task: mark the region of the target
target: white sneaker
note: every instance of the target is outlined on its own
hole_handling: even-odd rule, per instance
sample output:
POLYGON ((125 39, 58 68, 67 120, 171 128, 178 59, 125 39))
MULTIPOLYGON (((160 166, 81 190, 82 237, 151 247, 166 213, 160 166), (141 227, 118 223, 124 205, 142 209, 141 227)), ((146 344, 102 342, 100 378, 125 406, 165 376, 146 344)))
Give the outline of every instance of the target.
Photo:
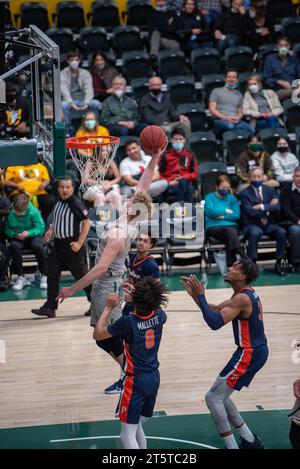
POLYGON ((47 276, 43 275, 41 277, 40 285, 40 289, 45 290, 47 289, 47 276))
POLYGON ((12 287, 13 290, 15 291, 19 291, 23 289, 25 287, 31 285, 31 283, 29 279, 28 279, 24 276, 19 276, 17 280, 13 286, 12 287))

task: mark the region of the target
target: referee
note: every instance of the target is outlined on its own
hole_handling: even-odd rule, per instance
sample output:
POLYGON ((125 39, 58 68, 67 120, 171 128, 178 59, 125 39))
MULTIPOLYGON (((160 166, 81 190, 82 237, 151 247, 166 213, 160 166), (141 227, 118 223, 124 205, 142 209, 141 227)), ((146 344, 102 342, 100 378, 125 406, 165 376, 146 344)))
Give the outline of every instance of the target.
MULTIPOLYGON (((53 236, 54 244, 50 252, 48 259, 48 269, 47 280, 48 284, 47 299, 46 303, 38 309, 32 309, 32 313, 50 318, 55 317, 58 304, 57 298, 59 291, 59 285, 61 272, 65 270, 69 270, 77 281, 87 273, 86 252, 84 242, 89 231, 91 223, 87 216, 88 211, 81 202, 74 194, 74 183, 71 177, 67 177, 59 181, 58 185, 59 201, 55 204, 54 211, 53 222, 45 234, 46 243, 50 241, 53 236)), ((92 284, 84 288, 89 302, 92 288, 92 284)))

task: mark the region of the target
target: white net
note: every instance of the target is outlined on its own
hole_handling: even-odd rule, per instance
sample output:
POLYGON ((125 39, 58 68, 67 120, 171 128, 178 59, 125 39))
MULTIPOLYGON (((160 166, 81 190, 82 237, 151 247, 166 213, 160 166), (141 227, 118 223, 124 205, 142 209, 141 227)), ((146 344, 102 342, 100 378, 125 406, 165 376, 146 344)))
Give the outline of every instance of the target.
POLYGON ((81 175, 81 182, 80 189, 83 191, 91 190, 100 192, 102 189, 102 185, 109 167, 116 154, 120 139, 117 137, 111 137, 91 136, 89 137, 72 137, 66 140, 66 146, 69 150, 72 158, 81 175))

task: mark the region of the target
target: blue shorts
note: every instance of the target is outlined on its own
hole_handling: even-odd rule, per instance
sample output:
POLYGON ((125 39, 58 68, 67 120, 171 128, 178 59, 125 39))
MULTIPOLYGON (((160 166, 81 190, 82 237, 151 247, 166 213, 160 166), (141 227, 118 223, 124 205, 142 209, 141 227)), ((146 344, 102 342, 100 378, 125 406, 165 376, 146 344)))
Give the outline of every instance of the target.
POLYGON ((126 376, 123 383, 123 390, 121 394, 117 409, 120 421, 129 424, 138 424, 141 416, 148 417, 148 418, 152 417, 160 381, 160 375, 158 370, 154 370, 154 371, 143 373, 133 376, 126 376))
POLYGON ((236 390, 240 390, 244 386, 248 387, 250 383, 256 374, 266 363, 268 356, 268 348, 266 344, 259 347, 243 349, 239 347, 237 349, 228 363, 220 373, 220 377, 225 378, 228 386, 236 390))

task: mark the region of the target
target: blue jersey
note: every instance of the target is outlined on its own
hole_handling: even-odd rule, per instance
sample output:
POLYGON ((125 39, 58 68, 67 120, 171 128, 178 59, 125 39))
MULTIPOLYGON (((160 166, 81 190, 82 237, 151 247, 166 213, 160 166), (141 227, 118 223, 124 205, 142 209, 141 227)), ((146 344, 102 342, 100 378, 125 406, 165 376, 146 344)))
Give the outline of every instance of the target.
POLYGON ((247 319, 242 319, 236 318, 232 321, 233 329, 234 336, 236 345, 244 349, 254 348, 262 346, 267 344, 267 340, 265 336, 264 330, 263 317, 262 305, 260 300, 255 290, 251 288, 242 290, 241 293, 246 294, 250 299, 252 303, 252 312, 251 316, 247 319))
POLYGON ((158 265, 155 260, 152 256, 149 255, 144 258, 138 261, 135 255, 130 257, 129 274, 130 283, 135 284, 139 280, 147 276, 151 276, 155 278, 159 278, 160 274, 159 273, 159 269, 158 265))
POLYGON ((107 326, 108 332, 113 336, 121 335, 124 342, 124 372, 129 375, 134 375, 146 372, 157 370, 159 366, 158 357, 157 357, 162 335, 163 325, 166 321, 167 317, 164 311, 159 308, 149 315, 144 317, 134 313, 124 316, 119 319, 112 325, 107 326))

